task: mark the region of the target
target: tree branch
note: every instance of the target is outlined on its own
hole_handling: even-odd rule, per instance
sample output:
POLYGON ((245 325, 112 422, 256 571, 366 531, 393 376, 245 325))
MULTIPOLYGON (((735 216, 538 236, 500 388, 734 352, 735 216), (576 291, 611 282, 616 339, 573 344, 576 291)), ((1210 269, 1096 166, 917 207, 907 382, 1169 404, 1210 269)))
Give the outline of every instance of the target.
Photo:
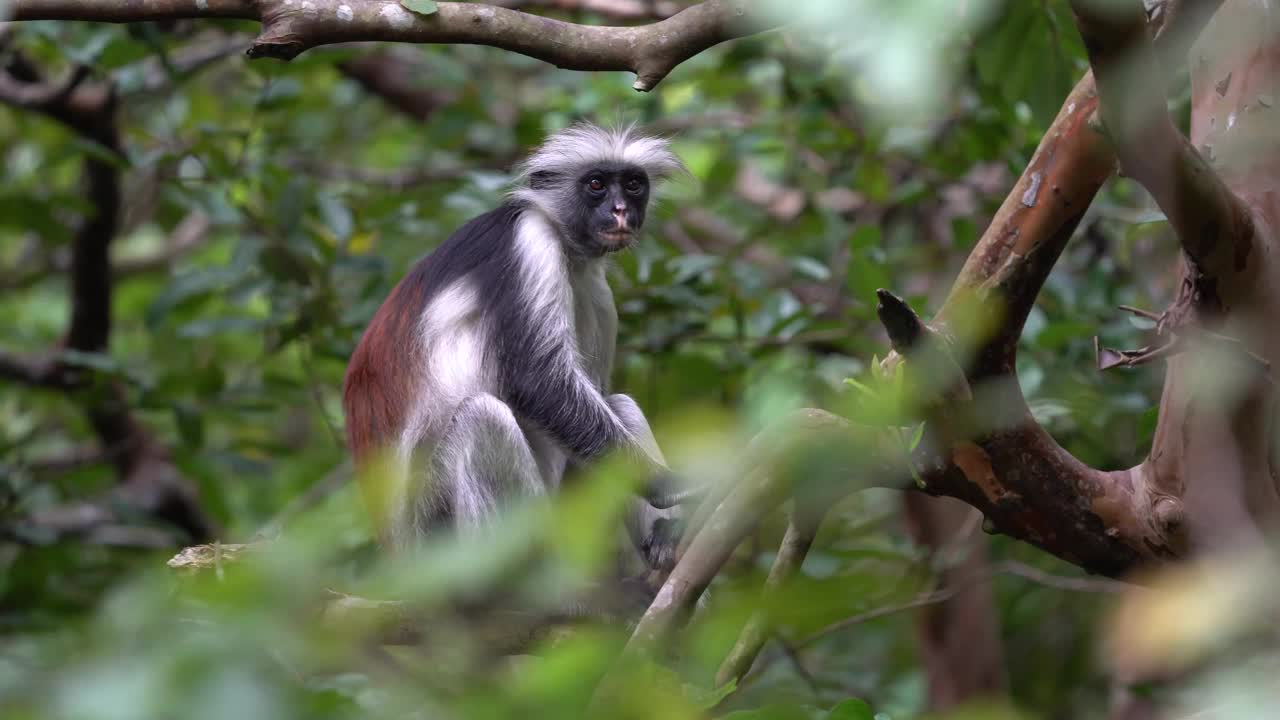
POLYGON ((952 584, 935 590, 923 593, 913 600, 900 604, 876 608, 835 622, 795 642, 795 647, 803 649, 830 635, 860 624, 884 617, 950 600, 975 584, 988 582, 995 577, 1003 575, 1015 575, 1034 583, 1066 591, 1117 594, 1134 587, 1118 581, 1102 579, 1066 577, 1051 574, 1015 561, 1003 561, 992 565, 986 570, 958 580, 952 584))
MULTIPOLYGON (((974 699, 1006 694, 1008 685, 1005 653, 999 627, 999 616, 992 588, 986 584, 976 584, 956 596, 920 610, 915 616, 916 646, 927 676, 929 709, 935 712, 946 711, 974 699)), ((991 562, 988 536, 978 531, 981 517, 973 508, 953 499, 928 497, 917 492, 903 496, 903 511, 909 533, 921 548, 928 551, 928 565, 935 569, 939 587, 949 587, 960 579, 977 575, 987 570, 991 562)))
MULTIPOLYGON (((1103 6, 1088 0, 1072 0, 1072 7, 1098 83, 1102 118, 1125 173, 1144 185, 1167 216, 1194 268, 1212 279, 1243 270, 1252 247, 1254 228, 1249 210, 1174 125, 1167 110, 1160 67, 1148 37, 1142 4, 1137 0, 1103 6)), ((1202 297, 1212 310, 1217 298, 1202 297)))
POLYGON ((687 7, 689 3, 679 3, 666 0, 489 0, 489 4, 510 9, 546 9, 570 12, 588 12, 603 16, 613 20, 630 21, 667 18, 687 7))
POLYGON ((162 93, 170 89, 174 83, 193 75, 230 56, 240 53, 253 37, 246 34, 226 34, 218 33, 198 40, 189 45, 175 50, 167 63, 154 56, 144 59, 130 68, 135 70, 135 81, 119 88, 119 95, 125 99, 162 93))
POLYGON ((14 382, 37 387, 62 389, 65 385, 63 377, 57 370, 56 364, 19 357, 5 352, 0 352, 0 378, 14 382))
MULTIPOLYGON (((857 425, 822 410, 806 409, 792 413, 755 437, 746 451, 744 478, 730 486, 713 488, 691 518, 674 567, 635 630, 624 652, 624 660, 636 659, 654 648, 663 647, 676 629, 689 617, 698 599, 737 546, 749 535, 766 515, 792 496, 802 509, 789 536, 795 543, 781 563, 798 567, 808 546, 803 542, 821 518, 816 508, 827 507, 838 498, 872 484, 868 480, 908 476, 906 460, 880 430, 857 425)), ((601 701, 612 692, 606 679, 597 690, 596 698, 601 701)), ((783 577, 792 571, 784 567, 778 571, 783 577)))
POLYGON ((797 501, 772 567, 766 581, 760 608, 755 611, 741 632, 734 646, 717 671, 715 684, 720 687, 731 681, 741 680, 747 673, 774 629, 772 610, 781 590, 798 574, 814 540, 826 510, 826 506, 810 508, 797 501))
POLYGON ((469 44, 486 45, 520 53, 566 69, 598 71, 627 70, 636 74, 635 90, 650 91, 680 63, 714 45, 768 28, 774 24, 754 0, 706 0, 657 23, 634 27, 583 26, 480 3, 440 2, 436 14, 418 15, 394 1, 310 0, 304 3, 281 0, 145 0, 127 3, 110 0, 13 0, 9 4, 13 20, 82 20, 123 23, 188 18, 235 18, 261 21, 263 30, 248 48, 249 57, 270 57, 288 60, 311 48, 327 44, 362 41, 469 44))
MULTIPOLYGON (((176 261, 206 241, 211 227, 210 218, 199 211, 193 211, 181 220, 170 232, 164 248, 149 254, 125 257, 113 262, 111 274, 114 282, 134 276, 167 269, 176 261)), ((71 253, 54 252, 35 259, 30 263, 23 263, 25 270, 9 275, 0 275, 0 290, 15 290, 28 288, 52 274, 69 271, 71 267, 71 253)))
POLYGON ((89 67, 78 64, 60 80, 45 82, 22 82, 7 72, 0 73, 0 96, 5 104, 24 109, 45 110, 59 105, 89 76, 89 67))
MULTIPOLYGON (((1086 466, 1058 445, 1033 418, 1018 385, 1015 371, 1017 342, 1037 295, 1095 195, 1115 167, 1115 155, 1104 136, 1090 122, 1099 105, 1092 74, 1087 74, 1070 94, 1023 173, 965 263, 946 301, 929 324, 934 350, 950 356, 963 373, 973 397, 939 388, 935 372, 908 373, 908 378, 923 378, 925 433, 915 459, 926 492, 959 498, 982 511, 989 526, 1097 573, 1118 577, 1140 565, 1182 555, 1187 545, 1181 500, 1166 493, 1147 462, 1125 471, 1104 472, 1086 466), (973 328, 988 328, 984 336, 975 336, 973 328)), ((1202 11, 1172 14, 1157 40, 1164 58, 1181 59, 1209 14, 1202 11)), ((1157 68, 1148 88, 1162 88, 1173 67, 1157 68)), ((911 337, 910 324, 886 317, 896 335, 911 337)), ((901 347, 883 361, 888 368, 904 360, 901 347)))
MULTIPOLYGON (((37 68, 16 53, 0 71, 0 103, 25 108, 48 116, 101 147, 104 152, 87 154, 84 164, 90 211, 81 221, 72 242, 70 294, 71 316, 62 344, 64 349, 82 353, 106 353, 111 329, 112 275, 110 247, 118 230, 121 198, 120 165, 124 152, 116 122, 116 95, 110 82, 86 84, 80 76, 73 82, 44 83, 37 68)), ((89 422, 116 469, 119 481, 114 498, 173 524, 199 541, 215 534, 215 524, 200 506, 194 489, 173 464, 164 448, 138 423, 127 402, 125 388, 115 381, 96 388, 83 370, 56 357, 45 365, 15 360, 0 361, 0 375, 44 387, 84 392, 79 398, 89 422)))

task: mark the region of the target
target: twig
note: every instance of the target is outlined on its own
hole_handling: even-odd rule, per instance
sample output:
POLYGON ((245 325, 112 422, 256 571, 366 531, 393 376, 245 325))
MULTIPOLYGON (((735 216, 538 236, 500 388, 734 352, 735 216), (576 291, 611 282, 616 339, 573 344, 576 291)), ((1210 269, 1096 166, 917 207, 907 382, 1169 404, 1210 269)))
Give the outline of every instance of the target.
POLYGON ((832 623, 794 643, 795 647, 803 649, 829 635, 869 621, 949 600, 974 585, 986 582, 999 575, 1015 575, 1044 586, 1074 592, 1103 593, 1118 593, 1130 590, 1137 587, 1120 581, 1097 578, 1076 578, 1053 575, 1016 561, 1004 561, 991 565, 988 570, 960 580, 952 585, 925 593, 906 603, 876 608, 832 623))
POLYGON ((13 20, 79 20, 126 23, 191 18, 235 18, 261 21, 263 30, 248 48, 248 56, 288 60, 313 47, 336 43, 375 41, 487 45, 523 54, 567 69, 592 71, 629 70, 638 76, 632 87, 640 91, 650 91, 678 65, 713 45, 771 27, 776 23, 755 0, 705 0, 661 21, 633 28, 579 25, 481 3, 439 2, 434 14, 418 14, 393 1, 310 0, 305 3, 288 0, 154 0, 124 3, 113 0, 10 0, 9 9, 13 20))
MULTIPOLYGON (((211 228, 211 220, 200 211, 194 211, 187 216, 171 231, 163 249, 153 253, 121 258, 113 262, 111 271, 113 282, 143 274, 167 269, 176 261, 205 242, 211 228)), ((21 272, 0 276, 0 290, 18 290, 28 288, 40 282, 52 274, 69 271, 71 266, 71 253, 55 252, 17 265, 24 268, 21 272)))
MULTIPOLYGON (((821 497, 828 504, 864 486, 850 480, 891 477, 905 464, 881 442, 881 435, 873 431, 865 433, 844 419, 819 410, 807 409, 791 413, 755 437, 746 452, 744 477, 729 489, 712 488, 695 515, 703 524, 691 523, 685 534, 693 538, 679 551, 677 564, 638 623, 619 660, 619 668, 626 668, 666 644, 676 629, 688 619, 698 599, 743 539, 749 536, 767 514, 802 488, 801 498, 821 497), (703 510, 709 505, 715 505, 709 512, 703 510)), ((600 710, 617 692, 625 673, 615 669, 604 677, 596 689, 590 706, 600 710)))
POLYGON ((346 443, 343 434, 334 424, 330 417, 326 405, 321 383, 316 375, 312 361, 310 344, 306 342, 306 347, 298 346, 299 357, 306 376, 308 386, 312 399, 335 446, 339 448, 346 448, 346 443))
POLYGON ((130 99, 162 93, 170 89, 176 81, 180 81, 197 73, 228 57, 238 54, 252 41, 252 36, 240 33, 218 34, 210 38, 198 40, 189 45, 175 50, 173 56, 167 64, 152 56, 134 65, 122 68, 117 77, 132 76, 135 80, 121 86, 119 93, 122 99, 130 99))
POLYGON ((385 169, 330 164, 311 157, 299 157, 287 159, 285 164, 294 169, 303 171, 329 181, 348 182, 358 185, 380 187, 397 192, 426 184, 454 181, 465 178, 469 174, 478 170, 489 169, 497 171, 505 170, 514 162, 514 158, 496 157, 464 166, 451 163, 434 163, 427 165, 393 169, 385 169))
POLYGON ((347 483, 352 478, 352 466, 349 458, 336 466, 288 503, 254 534, 255 539, 267 539, 278 535, 290 521, 305 511, 318 504, 347 483))
POLYGON ((781 589, 797 575, 812 544, 825 512, 825 508, 808 508, 798 501, 766 581, 760 608, 755 611, 741 632, 736 643, 721 665, 716 676, 716 686, 722 686, 731 681, 741 679, 747 673, 766 641, 773 632, 771 605, 777 598, 781 589))

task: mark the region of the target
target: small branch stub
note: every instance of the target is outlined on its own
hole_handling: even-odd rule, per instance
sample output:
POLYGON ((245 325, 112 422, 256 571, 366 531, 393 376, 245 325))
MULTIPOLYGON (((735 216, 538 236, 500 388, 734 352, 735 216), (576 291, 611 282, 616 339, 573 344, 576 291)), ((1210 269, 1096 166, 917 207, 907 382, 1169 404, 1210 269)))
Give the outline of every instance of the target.
POLYGON ((878 301, 877 306, 877 314, 889 337, 891 347, 900 354, 904 355, 916 346, 922 336, 927 332, 922 320, 906 302, 886 289, 878 289, 876 293, 878 301))

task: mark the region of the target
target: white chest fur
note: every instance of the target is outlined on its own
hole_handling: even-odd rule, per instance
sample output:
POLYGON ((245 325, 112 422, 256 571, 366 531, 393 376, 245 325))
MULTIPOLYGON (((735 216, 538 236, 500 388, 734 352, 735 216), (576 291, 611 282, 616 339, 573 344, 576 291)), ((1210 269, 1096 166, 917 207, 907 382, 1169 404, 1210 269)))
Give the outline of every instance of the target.
POLYGON ((617 325, 617 316, 615 304, 606 276, 606 263, 602 260, 594 260, 572 269, 569 274, 573 300, 572 304, 574 332, 578 354, 584 368, 596 386, 604 393, 608 393, 611 369, 615 352, 617 325))

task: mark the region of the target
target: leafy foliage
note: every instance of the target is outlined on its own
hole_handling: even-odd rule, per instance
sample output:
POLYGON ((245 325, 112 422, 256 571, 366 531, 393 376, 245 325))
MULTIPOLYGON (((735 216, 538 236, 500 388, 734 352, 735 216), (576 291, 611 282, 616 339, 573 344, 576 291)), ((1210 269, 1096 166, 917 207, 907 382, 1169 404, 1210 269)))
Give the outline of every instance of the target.
MULTIPOLYGON (((345 48, 308 52, 289 64, 251 62, 233 52, 198 70, 182 64, 191 51, 249 28, 216 22, 128 28, 34 22, 18 29, 17 48, 53 70, 77 61, 117 84, 127 157, 125 218, 113 252, 117 270, 110 354, 75 357, 76 363, 123 383, 127 401, 236 541, 286 529, 263 556, 195 578, 174 577, 161 564, 171 554, 62 537, 28 520, 69 503, 99 497, 115 480, 110 462, 59 463, 94 442, 73 396, 0 385, 0 704, 8 717, 532 717, 563 718, 579 711, 626 635, 600 629, 551 643, 515 671, 495 671, 450 603, 501 586, 536 605, 608 563, 609 527, 597 515, 618 498, 619 473, 601 472, 551 509, 518 516, 502 543, 443 542, 420 557, 378 561, 359 497, 346 479, 339 392, 344 364, 373 312, 407 268, 465 220, 500 201, 512 162, 545 134, 578 118, 639 120, 671 133, 695 180, 673 187, 652 219, 649 240, 618 259, 614 282, 622 321, 616 381, 646 407, 677 466, 701 475, 731 474, 745 440, 788 408, 843 405, 871 383, 867 359, 886 348, 874 314, 876 287, 895 288, 919 308, 937 307, 960 264, 1082 68, 1083 54, 1062 2, 993 5, 936 59, 951 72, 924 113, 903 113, 858 85, 858 68, 878 51, 874 43, 832 57, 806 52, 783 33, 718 46, 682 66, 651 95, 636 95, 622 75, 566 73, 516 55, 467 46, 396 48, 389 62, 407 67, 416 89, 441 101, 423 122, 369 95, 346 64, 369 51, 345 48), (335 628, 321 612, 333 589, 365 597, 410 599, 424 607, 439 642, 431 651, 370 648, 361 627, 335 628), (174 228, 195 213, 209 218, 208 236, 175 252, 174 228), (299 513, 282 512, 314 486, 339 488, 299 513), (120 268, 160 254, 166 261, 127 275, 120 268)), ((640 672, 616 717, 697 717, 708 708, 732 718, 907 719, 925 711, 927 682, 906 609, 954 559, 929 558, 896 524, 897 496, 867 491, 834 507, 799 578, 774 605, 780 635, 738 686, 716 694, 709 680, 755 601, 783 527, 774 517, 736 557, 669 667, 640 672), (904 608, 839 631, 823 631, 842 619, 898 605, 904 608)), ((1098 466, 1131 462, 1153 433, 1155 375, 1099 375, 1092 370, 1092 335, 1113 346, 1138 346, 1143 330, 1113 308, 1122 303, 1154 308, 1171 295, 1172 275, 1135 270, 1172 265, 1172 245, 1159 231, 1125 231, 1146 200, 1120 181, 1095 203, 1027 325, 1018 373, 1036 415, 1071 452, 1098 466)), ((69 317, 65 267, 76 220, 92 209, 78 187, 87 143, 32 113, 0 111, 0 284, 5 350, 36 355, 56 345, 69 317)), ((1099 716, 1108 690, 1092 649, 1102 599, 1000 575, 993 581, 1010 663, 1011 705, 1050 717, 1099 716)), ((1064 573, 1071 571, 1025 547, 994 539, 995 555, 1064 573)), ((436 3, 403 0, 412 12, 430 14, 436 3)), ((960 717, 1017 717, 1009 707, 960 717)))

